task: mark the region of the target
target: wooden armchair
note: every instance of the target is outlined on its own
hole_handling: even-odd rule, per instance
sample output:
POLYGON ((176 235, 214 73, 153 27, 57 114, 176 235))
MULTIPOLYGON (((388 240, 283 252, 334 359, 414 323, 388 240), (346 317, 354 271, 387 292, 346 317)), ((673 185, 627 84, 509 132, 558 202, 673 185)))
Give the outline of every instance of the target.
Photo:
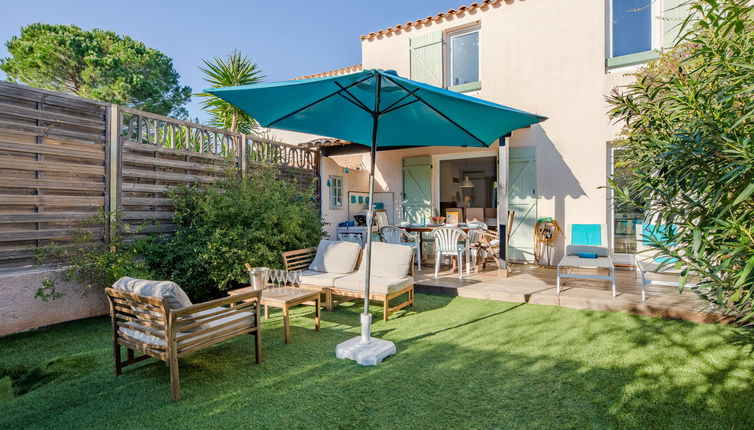
POLYGON ((475 271, 478 273, 480 263, 483 269, 486 268, 487 263, 491 258, 500 269, 501 266, 499 256, 499 245, 500 247, 499 232, 487 230, 483 230, 479 232, 478 240, 475 244, 476 250, 476 263, 475 271))
POLYGON ((222 298, 177 309, 170 309, 167 298, 147 297, 107 287, 106 292, 108 298, 112 323, 112 332, 115 375, 120 375, 124 367, 152 357, 166 362, 170 369, 172 400, 176 402, 180 400, 180 393, 178 359, 191 353, 211 346, 236 336, 249 333, 255 336, 255 354, 257 364, 262 360, 259 306, 261 291, 254 291, 238 296, 222 298), (121 346, 127 347, 127 359, 123 362, 121 354, 121 346), (135 356, 135 351, 141 352, 140 356, 135 356))

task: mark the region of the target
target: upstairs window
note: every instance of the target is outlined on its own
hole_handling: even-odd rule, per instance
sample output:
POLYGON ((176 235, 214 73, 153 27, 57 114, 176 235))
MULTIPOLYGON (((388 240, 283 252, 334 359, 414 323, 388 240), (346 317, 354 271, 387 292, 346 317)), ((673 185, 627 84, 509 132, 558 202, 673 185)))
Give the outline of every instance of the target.
POLYGON ((480 26, 473 27, 447 32, 440 30, 422 34, 409 39, 410 53, 410 79, 459 92, 467 92, 481 90, 480 61, 480 26))
POLYGON ((480 82, 479 27, 475 27, 455 32, 448 33, 448 66, 449 72, 448 87, 452 89, 456 88, 468 91, 478 89, 473 87, 480 82))
POLYGON ((616 57, 649 51, 653 48, 652 43, 652 5, 655 0, 612 0, 612 14, 611 18, 612 28, 612 57, 616 57))

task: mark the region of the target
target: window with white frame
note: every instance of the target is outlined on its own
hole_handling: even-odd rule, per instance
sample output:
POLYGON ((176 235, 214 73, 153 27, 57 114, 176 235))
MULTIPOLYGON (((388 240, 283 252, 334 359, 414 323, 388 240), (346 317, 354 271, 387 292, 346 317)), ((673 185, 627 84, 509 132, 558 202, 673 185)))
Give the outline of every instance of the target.
MULTIPOLYGON (((614 191, 610 190, 608 195, 612 221, 612 242, 613 252, 617 254, 636 254, 639 241, 637 237, 637 229, 642 223, 644 219, 644 214, 642 209, 622 200, 615 196, 614 191)), ((626 188, 633 174, 626 162, 625 155, 620 147, 612 146, 610 149, 610 163, 609 168, 611 177, 617 186, 621 188, 626 188)))
POLYGON ((341 209, 343 206, 343 176, 338 176, 332 175, 329 177, 330 201, 330 209, 341 209))
POLYGON ((649 51, 653 49, 652 31, 653 23, 653 6, 656 0, 611 0, 611 57, 617 57, 649 51))
MULTIPOLYGON (((448 41, 448 79, 447 86, 451 88, 465 85, 468 86, 474 86, 480 82, 480 60, 479 39, 480 27, 473 27, 448 33, 447 37, 448 41)), ((479 88, 468 88, 470 90, 479 88)))

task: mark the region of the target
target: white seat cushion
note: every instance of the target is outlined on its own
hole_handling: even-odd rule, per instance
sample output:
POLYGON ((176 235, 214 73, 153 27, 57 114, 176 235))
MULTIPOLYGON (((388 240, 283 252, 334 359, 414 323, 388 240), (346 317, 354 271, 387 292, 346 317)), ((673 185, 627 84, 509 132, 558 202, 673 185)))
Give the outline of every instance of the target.
POLYGON ((348 274, 354 271, 361 249, 360 245, 352 242, 323 240, 319 244, 314 259, 309 266, 309 270, 318 272, 348 274))
MULTIPOLYGON (((387 294, 405 289, 413 283, 413 277, 393 278, 388 278, 371 276, 370 281, 370 294, 387 294)), ((365 283, 365 277, 364 273, 357 273, 336 279, 334 283, 334 288, 364 293, 365 283)))
POLYGON ((138 279, 129 277, 122 277, 113 284, 113 289, 124 292, 131 293, 144 297, 165 298, 170 309, 175 310, 184 308, 193 304, 186 294, 176 283, 169 281, 158 281, 138 279))
POLYGON ((560 267, 571 267, 594 268, 612 269, 614 267, 611 260, 607 257, 587 258, 583 258, 573 255, 568 255, 563 257, 563 258, 558 265, 560 267))
MULTIPOLYGON (((372 242, 371 277, 376 277, 394 279, 402 279, 407 277, 411 265, 414 249, 410 246, 395 244, 389 244, 381 242, 372 242)), ((362 274, 363 279, 366 266, 366 258, 363 257, 358 273, 362 274)))
MULTIPOLYGON (((121 327, 119 332, 129 338, 145 343, 154 347, 165 348, 165 335, 164 331, 145 326, 134 322, 125 322, 125 326, 137 327, 143 330, 153 333, 149 334, 137 330, 121 327)), ((226 323, 237 321, 239 327, 243 326, 246 322, 250 327, 254 322, 254 313, 242 312, 236 314, 230 315, 220 319, 203 323, 201 328, 213 328, 226 323)), ((198 336, 189 338, 188 340, 181 340, 181 335, 187 335, 191 332, 178 332, 178 344, 203 338, 209 338, 215 334, 211 330, 198 336)), ((198 312, 193 316, 206 315, 226 308, 218 307, 198 312)))
MULTIPOLYGON (((127 277, 122 277, 113 284, 113 288, 120 291, 131 293, 144 297, 165 298, 168 303, 168 307, 172 310, 177 310, 193 305, 187 295, 176 283, 169 281, 160 281, 146 280, 127 277)), ((207 327, 205 324, 189 331, 196 331, 207 327)), ((152 314, 159 315, 159 312, 149 311, 152 314)))
POLYGON ((346 276, 348 274, 319 272, 310 270, 306 270, 302 272, 301 283, 311 285, 322 287, 332 287, 335 280, 342 277, 346 276))

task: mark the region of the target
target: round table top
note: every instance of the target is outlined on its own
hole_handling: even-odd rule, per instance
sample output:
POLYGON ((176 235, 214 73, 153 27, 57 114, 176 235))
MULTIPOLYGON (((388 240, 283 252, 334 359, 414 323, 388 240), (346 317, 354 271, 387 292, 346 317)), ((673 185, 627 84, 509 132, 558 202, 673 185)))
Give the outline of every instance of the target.
POLYGON ((403 226, 398 224, 398 227, 403 229, 407 231, 422 232, 429 232, 439 228, 448 227, 458 228, 466 232, 471 229, 480 228, 481 227, 472 227, 465 225, 460 225, 456 226, 452 225, 438 224, 436 225, 430 224, 425 226, 417 225, 407 225, 403 226))

